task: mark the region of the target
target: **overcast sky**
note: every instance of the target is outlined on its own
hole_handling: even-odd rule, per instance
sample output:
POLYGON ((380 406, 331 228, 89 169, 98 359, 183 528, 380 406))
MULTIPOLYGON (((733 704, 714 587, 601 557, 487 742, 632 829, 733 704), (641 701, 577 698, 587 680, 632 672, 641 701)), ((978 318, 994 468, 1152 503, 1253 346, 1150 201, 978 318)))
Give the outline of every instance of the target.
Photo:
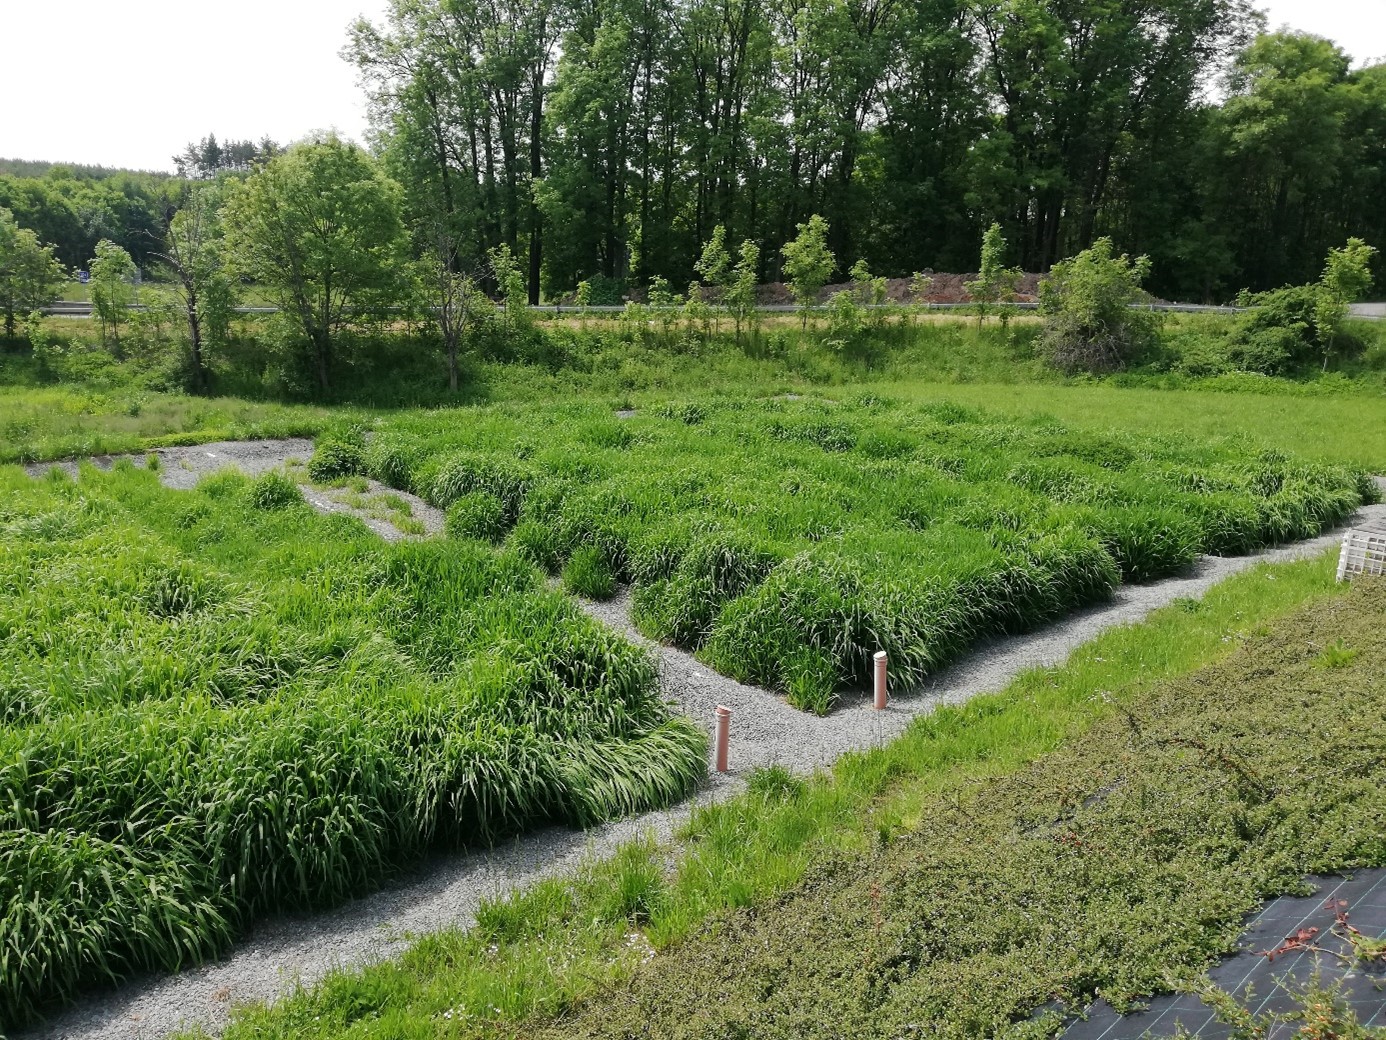
MULTIPOLYGON (((238 0, 232 3, 181 0, 0 0, 0 29, 5 37, 0 65, 0 157, 51 160, 148 169, 171 169, 170 157, 189 141, 214 131, 221 139, 258 139, 267 134, 283 143, 327 127, 359 139, 365 126, 364 102, 353 69, 339 57, 349 23, 359 14, 378 20, 387 0, 238 0)), ((1262 0, 1273 29, 1285 24, 1333 38, 1360 62, 1386 57, 1386 3, 1381 0, 1262 0)))

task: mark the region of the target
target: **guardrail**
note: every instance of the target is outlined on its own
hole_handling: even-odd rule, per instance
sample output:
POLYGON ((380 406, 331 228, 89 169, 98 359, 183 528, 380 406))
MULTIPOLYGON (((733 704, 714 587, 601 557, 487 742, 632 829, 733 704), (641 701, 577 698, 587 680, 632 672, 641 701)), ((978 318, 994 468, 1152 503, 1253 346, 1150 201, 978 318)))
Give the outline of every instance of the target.
MULTIPOLYGON (((1171 303, 1131 304, 1133 309, 1170 313, 1197 313, 1234 314, 1250 309, 1230 306, 1171 303)), ((563 314, 602 314, 619 313, 625 310, 625 305, 591 305, 585 308, 574 305, 546 304, 528 308, 532 313, 563 314)), ((58 317, 87 318, 92 315, 92 304, 73 301, 61 301, 41 310, 47 314, 58 317)), ((1368 304, 1352 307, 1352 317, 1369 320, 1386 320, 1386 310, 1379 305, 1368 304)), ((976 303, 932 303, 923 306, 924 311, 943 311, 976 308, 976 303)), ((798 313, 799 307, 789 304, 770 304, 757 307, 760 313, 798 313)), ((239 314, 278 314, 279 308, 268 306, 244 306, 233 309, 239 314)), ((1036 311, 1040 305, 1033 302, 1017 302, 1005 306, 1024 311, 1036 311)), ((864 309, 894 309, 917 306, 902 304, 883 304, 879 305, 866 305, 864 309)), ((829 310, 828 304, 820 304, 810 309, 817 311, 829 310)), ((130 310, 141 311, 147 309, 142 305, 133 305, 130 310)))

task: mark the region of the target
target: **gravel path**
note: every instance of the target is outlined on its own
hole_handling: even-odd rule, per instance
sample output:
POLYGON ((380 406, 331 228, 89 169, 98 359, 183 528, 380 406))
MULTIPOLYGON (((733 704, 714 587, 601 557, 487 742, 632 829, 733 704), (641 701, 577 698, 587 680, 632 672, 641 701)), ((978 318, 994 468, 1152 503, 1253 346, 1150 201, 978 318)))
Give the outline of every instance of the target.
MULTIPOLYGON (((160 458, 159 481, 170 488, 185 490, 195 487, 203 478, 228 467, 234 467, 253 477, 271 470, 290 468, 290 462, 306 463, 314 451, 313 441, 305 438, 293 439, 219 442, 194 446, 157 449, 149 453, 160 458)), ((344 490, 303 485, 301 489, 305 500, 321 513, 354 515, 385 540, 396 541, 411 537, 388 521, 386 511, 364 509, 345 499, 358 497, 344 490)), ((409 505, 412 519, 420 524, 428 535, 442 533, 445 514, 417 497, 394 489, 369 479, 364 497, 390 495, 409 505)), ((76 462, 29 464, 25 469, 34 477, 51 468, 61 468, 75 477, 79 469, 76 462)), ((143 466, 146 456, 99 456, 89 460, 100 469, 109 469, 122 457, 143 466)))
MULTIPOLYGON (((886 712, 874 712, 864 694, 848 698, 829 718, 818 718, 789 707, 779 696, 723 678, 681 651, 652 644, 630 628, 627 596, 605 603, 583 603, 583 609, 657 653, 664 693, 678 709, 711 725, 713 707, 722 703, 733 709, 731 775, 714 777, 699 796, 671 809, 596 827, 582 834, 556 828, 534 832, 495 850, 435 856, 380 892, 322 914, 273 917, 259 922, 225 959, 175 976, 136 981, 113 992, 91 996, 27 1037, 70 1037, 85 1040, 162 1037, 179 1028, 199 1026, 215 1034, 236 1003, 270 1000, 317 981, 333 968, 357 966, 401 953, 413 936, 450 925, 469 926, 482 899, 524 888, 541 878, 569 873, 587 857, 603 857, 630 838, 647 832, 667 839, 695 806, 737 793, 752 768, 777 763, 803 773, 829 764, 846 751, 879 745, 898 735, 914 717, 1001 688, 1026 668, 1060 664, 1073 650, 1108 628, 1138 622, 1152 611, 1179 598, 1200 596, 1218 581, 1263 561, 1280 562, 1312 556, 1339 543, 1342 533, 1337 533, 1243 558, 1202 558, 1187 575, 1150 585, 1120 587, 1111 601, 1035 633, 991 642, 914 693, 894 700, 886 712)), ((262 444, 231 461, 220 444, 187 451, 206 451, 210 458, 273 469, 273 452, 262 444)), ((1357 520, 1386 520, 1386 504, 1363 508, 1357 520)))

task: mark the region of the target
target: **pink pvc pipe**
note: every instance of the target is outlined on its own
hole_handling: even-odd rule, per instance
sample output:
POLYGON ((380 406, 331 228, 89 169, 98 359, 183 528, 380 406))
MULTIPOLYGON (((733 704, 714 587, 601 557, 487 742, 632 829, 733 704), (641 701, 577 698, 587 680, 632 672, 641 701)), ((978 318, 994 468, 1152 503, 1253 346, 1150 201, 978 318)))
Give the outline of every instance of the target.
POLYGON ((729 771, 728 761, 729 749, 730 722, 732 714, 732 710, 719 704, 716 708, 716 768, 719 773, 725 773, 729 771))
POLYGON ((887 707, 888 701, 887 670, 887 654, 883 651, 875 652, 874 659, 874 709, 883 710, 887 707))

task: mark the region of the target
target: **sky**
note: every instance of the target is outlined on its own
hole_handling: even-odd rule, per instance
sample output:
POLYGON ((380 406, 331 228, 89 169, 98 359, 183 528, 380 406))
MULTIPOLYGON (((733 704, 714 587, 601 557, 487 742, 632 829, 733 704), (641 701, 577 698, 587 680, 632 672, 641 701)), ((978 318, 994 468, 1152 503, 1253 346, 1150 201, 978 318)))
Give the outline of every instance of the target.
MULTIPOLYGON (((171 155, 210 132, 222 140, 270 137, 284 144, 317 130, 334 129, 346 136, 362 140, 367 119, 355 70, 339 57, 351 22, 361 14, 379 22, 388 0, 122 0, 0 0, 0 157, 171 171, 171 155)), ((1334 39, 1360 63, 1386 57, 1386 0, 1261 0, 1272 29, 1287 25, 1334 39)))

